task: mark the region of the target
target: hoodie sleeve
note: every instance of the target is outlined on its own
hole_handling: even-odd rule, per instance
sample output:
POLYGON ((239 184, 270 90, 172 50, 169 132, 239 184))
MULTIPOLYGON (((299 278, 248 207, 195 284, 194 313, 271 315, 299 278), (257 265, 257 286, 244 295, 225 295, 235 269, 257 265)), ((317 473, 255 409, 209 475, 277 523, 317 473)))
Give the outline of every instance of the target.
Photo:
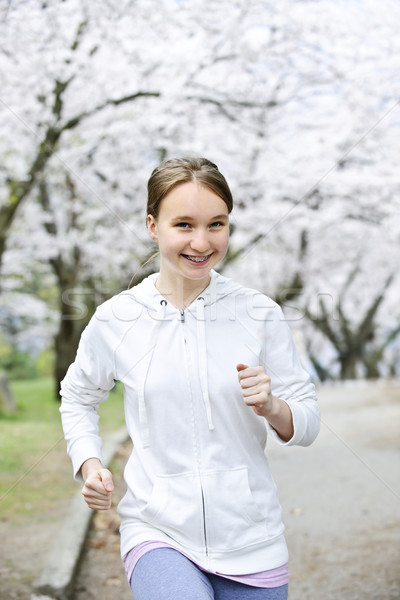
POLYGON ((112 351, 104 336, 105 325, 97 316, 97 311, 82 334, 75 361, 69 368, 65 377, 61 384, 61 396, 62 400, 60 410, 63 429, 67 445, 67 451, 72 461, 75 480, 81 480, 80 469, 83 462, 89 458, 95 457, 102 461, 101 449, 102 444, 99 432, 97 410, 101 402, 105 401, 108 397, 109 392, 115 384, 112 351))
POLYGON ((313 442, 319 433, 320 425, 320 413, 315 388, 309 375, 303 367, 298 356, 290 330, 280 307, 275 302, 273 308, 269 309, 265 324, 264 365, 267 374, 271 379, 271 388, 272 394, 287 402, 292 412, 294 431, 294 435, 288 442, 284 442, 274 430, 270 428, 272 435, 280 445, 295 445, 308 446, 313 442))

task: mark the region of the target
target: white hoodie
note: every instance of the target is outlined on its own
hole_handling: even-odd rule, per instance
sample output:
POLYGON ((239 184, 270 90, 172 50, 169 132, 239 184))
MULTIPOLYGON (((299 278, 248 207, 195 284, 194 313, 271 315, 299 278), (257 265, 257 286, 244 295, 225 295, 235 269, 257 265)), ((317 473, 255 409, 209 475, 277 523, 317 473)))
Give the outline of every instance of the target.
MULTIPOLYGON (((244 403, 235 365, 263 366, 270 377, 272 393, 289 403, 293 416, 294 434, 288 444, 310 445, 319 432, 319 411, 313 384, 301 365, 281 310, 270 298, 211 271, 211 285, 184 311, 178 311, 155 288, 156 273, 132 289, 118 295, 100 306, 82 335, 76 358, 62 383, 62 422, 76 478, 83 462, 91 457, 102 458, 96 410, 118 379, 123 384, 126 422, 134 447, 125 469, 127 491, 118 508, 121 519, 121 555, 143 541, 163 541, 180 550, 206 569, 225 574, 246 574, 279 567, 287 562, 287 550, 277 493, 265 453, 267 434, 266 421, 244 403)), ((268 428, 279 443, 284 443, 273 430, 268 428)))

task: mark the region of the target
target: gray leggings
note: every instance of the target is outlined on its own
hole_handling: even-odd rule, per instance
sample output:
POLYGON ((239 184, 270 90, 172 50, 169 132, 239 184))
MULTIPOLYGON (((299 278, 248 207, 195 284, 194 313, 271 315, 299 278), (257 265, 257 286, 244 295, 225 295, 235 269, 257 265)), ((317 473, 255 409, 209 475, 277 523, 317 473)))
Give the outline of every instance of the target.
POLYGON ((193 563, 179 552, 169 548, 159 548, 148 552, 140 558, 134 569, 131 580, 131 589, 135 600, 263 600, 287 600, 288 590, 288 585, 272 588, 258 588, 240 583, 212 574, 204 573, 193 563))

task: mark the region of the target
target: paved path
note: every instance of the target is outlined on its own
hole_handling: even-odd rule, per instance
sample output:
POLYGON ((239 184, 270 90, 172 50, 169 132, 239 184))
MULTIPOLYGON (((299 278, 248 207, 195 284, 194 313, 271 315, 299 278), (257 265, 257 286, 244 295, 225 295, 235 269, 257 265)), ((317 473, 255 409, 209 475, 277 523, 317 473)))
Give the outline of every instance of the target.
MULTIPOLYGON (((351 382, 346 384, 323 386, 319 391, 323 422, 320 436, 310 448, 280 448, 270 439, 268 450, 283 509, 290 555, 291 578, 289 600, 400 600, 400 438, 399 434, 400 414, 400 382, 389 384, 378 383, 351 382)), ((111 600, 133 600, 123 574, 118 551, 118 521, 114 512, 96 517, 75 589, 74 600, 111 600)), ((117 496, 123 492, 121 477, 117 474, 118 489, 117 496)), ((115 465, 120 470, 125 458, 122 454, 115 465)))
POLYGON ((310 448, 281 448, 269 444, 271 463, 284 511, 284 518, 291 559, 290 566, 291 575, 290 600, 400 600, 400 389, 399 385, 388 385, 355 383, 320 388, 319 394, 322 416, 321 434, 310 448))

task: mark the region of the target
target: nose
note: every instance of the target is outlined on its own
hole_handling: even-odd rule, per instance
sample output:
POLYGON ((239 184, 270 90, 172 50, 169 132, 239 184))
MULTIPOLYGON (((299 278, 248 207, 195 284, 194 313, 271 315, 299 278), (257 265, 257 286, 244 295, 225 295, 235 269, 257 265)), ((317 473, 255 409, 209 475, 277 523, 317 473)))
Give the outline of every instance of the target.
POLYGON ((200 253, 204 253, 205 251, 210 249, 210 246, 208 238, 208 232, 205 230, 199 230, 194 231, 191 241, 190 245, 192 249, 200 253))

